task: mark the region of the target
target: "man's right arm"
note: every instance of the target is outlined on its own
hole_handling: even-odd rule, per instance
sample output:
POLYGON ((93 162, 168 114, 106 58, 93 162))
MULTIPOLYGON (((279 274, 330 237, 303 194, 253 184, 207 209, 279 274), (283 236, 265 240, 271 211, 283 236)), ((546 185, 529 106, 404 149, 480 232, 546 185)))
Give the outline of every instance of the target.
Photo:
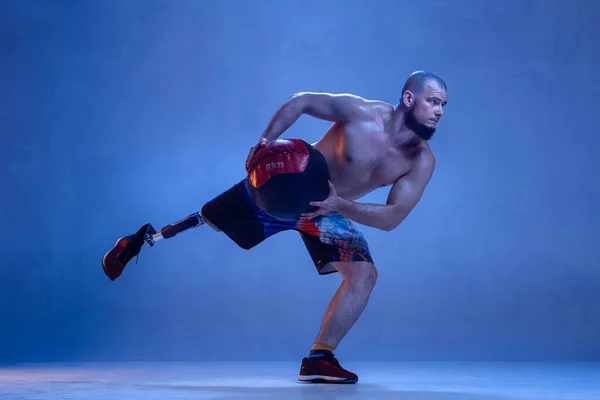
POLYGON ((335 122, 347 123, 362 118, 366 113, 366 100, 358 96, 347 94, 338 94, 305 92, 301 92, 293 95, 277 110, 258 142, 265 139, 269 142, 275 140, 304 114, 320 119, 335 122))

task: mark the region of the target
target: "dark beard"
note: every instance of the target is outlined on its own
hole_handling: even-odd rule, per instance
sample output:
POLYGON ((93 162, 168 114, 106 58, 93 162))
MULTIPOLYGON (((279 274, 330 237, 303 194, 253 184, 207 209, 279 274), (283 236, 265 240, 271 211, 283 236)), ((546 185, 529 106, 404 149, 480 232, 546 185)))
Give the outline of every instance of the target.
POLYGON ((435 133, 436 129, 435 127, 429 127, 425 125, 418 122, 414 116, 414 112, 412 108, 406 112, 405 117, 405 122, 406 126, 423 140, 430 140, 434 133, 435 133))

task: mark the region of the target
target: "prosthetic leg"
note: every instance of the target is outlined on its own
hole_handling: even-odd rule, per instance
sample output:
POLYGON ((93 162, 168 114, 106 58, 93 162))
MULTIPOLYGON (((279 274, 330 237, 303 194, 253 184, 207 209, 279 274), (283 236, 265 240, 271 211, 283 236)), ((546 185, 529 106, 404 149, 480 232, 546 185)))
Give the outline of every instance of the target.
POLYGON ((134 234, 123 237, 117 240, 114 246, 102 257, 102 266, 106 275, 113 281, 120 276, 128 263, 139 254, 144 244, 149 247, 153 247, 157 241, 171 238, 182 232, 206 224, 205 220, 200 212, 196 212, 181 220, 173 224, 167 225, 157 232, 152 225, 148 223, 143 226, 134 234))
POLYGON ((251 248, 265 239, 263 224, 257 220, 255 207, 244 179, 206 203, 196 212, 177 222, 164 226, 159 232, 149 223, 145 224, 135 233, 118 239, 113 247, 103 256, 102 263, 105 274, 112 280, 117 279, 121 274, 128 263, 139 254, 143 246, 152 247, 160 240, 172 238, 183 232, 205 224, 213 230, 223 232, 242 248, 247 249, 251 248))
POLYGON ((164 227, 158 232, 154 229, 152 225, 148 223, 148 228, 144 236, 144 242, 148 247, 152 247, 157 241, 174 237, 178 234, 187 230, 192 229, 205 224, 205 220, 200 212, 197 212, 190 215, 184 219, 164 227))

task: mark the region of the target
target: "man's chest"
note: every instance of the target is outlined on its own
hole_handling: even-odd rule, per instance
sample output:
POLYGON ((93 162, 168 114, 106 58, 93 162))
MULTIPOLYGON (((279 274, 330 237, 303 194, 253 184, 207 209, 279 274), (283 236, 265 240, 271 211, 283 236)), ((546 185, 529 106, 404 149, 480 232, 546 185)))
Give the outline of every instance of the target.
POLYGON ((411 152, 391 146, 384 141, 366 140, 353 140, 350 138, 344 141, 344 145, 338 149, 338 163, 345 173, 344 175, 350 176, 357 182, 370 183, 370 186, 379 187, 393 184, 398 178, 406 174, 410 169, 413 162, 414 156, 411 152))

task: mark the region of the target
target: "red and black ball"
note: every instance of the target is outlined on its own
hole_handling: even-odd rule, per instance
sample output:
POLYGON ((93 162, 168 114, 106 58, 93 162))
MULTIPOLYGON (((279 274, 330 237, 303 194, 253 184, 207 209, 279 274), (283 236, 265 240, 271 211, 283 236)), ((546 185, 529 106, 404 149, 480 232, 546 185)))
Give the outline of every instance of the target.
POLYGON ((283 220, 297 220, 303 212, 313 209, 309 203, 313 201, 323 201, 329 194, 329 185, 330 175, 326 160, 322 154, 311 145, 300 139, 279 139, 271 142, 257 151, 251 160, 248 170, 248 179, 254 201, 258 207, 275 218, 283 220))

